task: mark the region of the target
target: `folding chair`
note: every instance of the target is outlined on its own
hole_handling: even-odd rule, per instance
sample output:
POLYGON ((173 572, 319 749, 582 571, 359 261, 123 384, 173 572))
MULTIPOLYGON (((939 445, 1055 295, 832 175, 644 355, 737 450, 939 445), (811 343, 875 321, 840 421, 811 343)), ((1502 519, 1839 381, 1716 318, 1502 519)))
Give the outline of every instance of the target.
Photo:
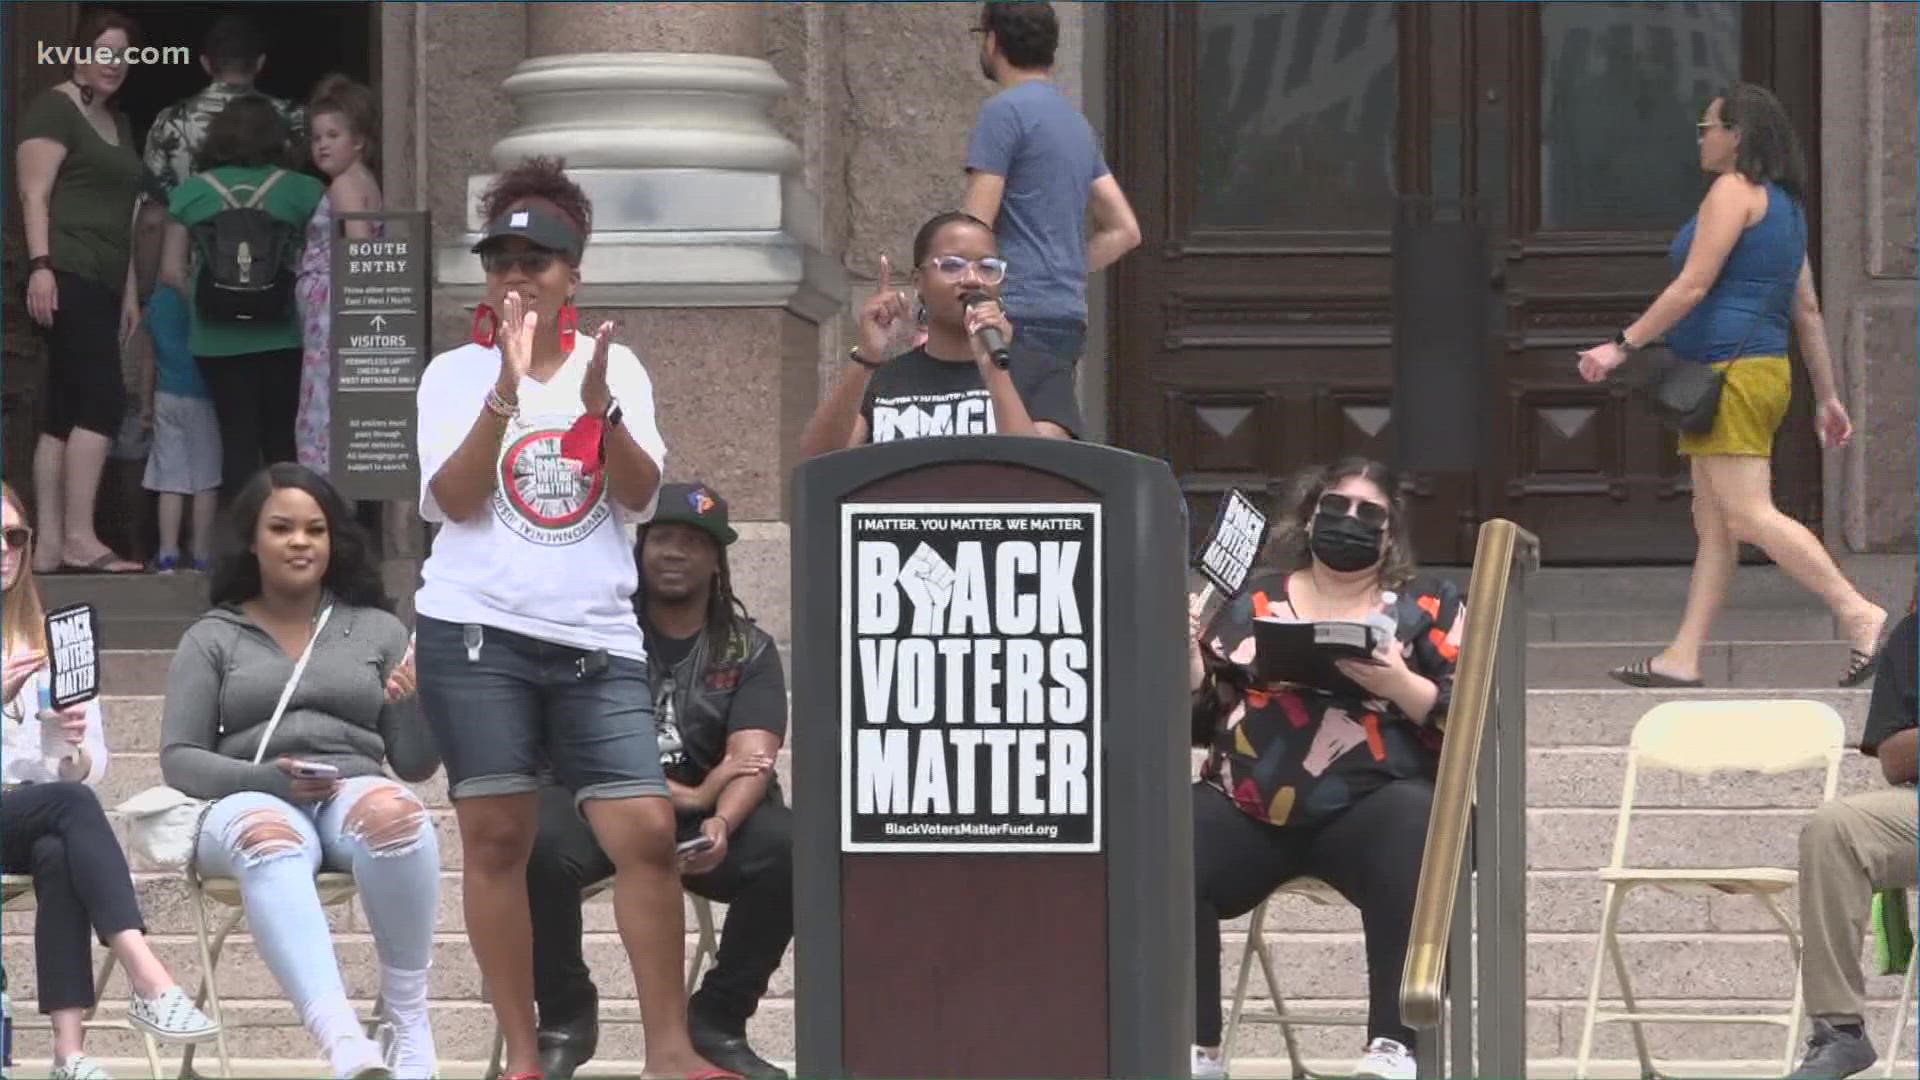
MULTIPOLYGON (((686 993, 690 996, 697 987, 700 976, 717 955, 717 942, 710 903, 706 898, 690 893, 685 893, 692 904, 698 933, 695 950, 686 977, 686 993)), ((496 1023, 489 1065, 484 1075, 485 1080, 494 1080, 502 1075, 504 1064, 504 1034, 496 1023)), ((582 903, 588 902, 604 895, 610 898, 614 880, 610 877, 583 888, 582 903)), ((599 1018, 599 1024, 637 1024, 641 1022, 639 1017, 612 1016, 599 1018)))
POLYGON ((1775 774, 1824 768, 1824 802, 1835 798, 1845 738, 1844 722, 1831 707, 1817 702, 1795 700, 1671 701, 1654 707, 1639 720, 1632 732, 1611 862, 1597 872, 1605 888, 1600 930, 1574 1076, 1586 1078, 1597 1023, 1630 1023, 1643 1077, 1657 1076, 1643 1026, 1648 1023, 1779 1024, 1785 1026, 1784 1068, 1792 1071, 1803 1004, 1799 977, 1802 947, 1799 933, 1777 900, 1797 883, 1797 869, 1771 867, 1654 869, 1630 867, 1625 860, 1638 773, 1645 767, 1703 775, 1736 770, 1775 774), (1785 1014, 1640 1013, 1615 931, 1626 895, 1642 885, 1676 893, 1752 896, 1766 907, 1788 940, 1794 972, 1791 1006, 1785 1014), (1598 1009, 1604 966, 1610 960, 1619 984, 1624 1011, 1603 1013, 1598 1009))
POLYGON ((1908 958, 1908 968, 1899 1002, 1895 1012, 1885 1051, 1887 1060, 1881 1076, 1891 1078, 1896 1075, 1896 1067, 1901 1051, 1901 1042, 1910 1010, 1913 1006, 1916 986, 1916 974, 1920 974, 1920 947, 1908 958))
POLYGON ((1276 977, 1271 948, 1264 936, 1264 918, 1273 896, 1288 895, 1298 896, 1322 907, 1348 906, 1345 898, 1325 882, 1307 876, 1286 882, 1252 911, 1232 1003, 1223 1038, 1222 1065, 1230 1069, 1237 1032, 1241 1024, 1266 1024, 1280 1027, 1295 1080, 1321 1076, 1306 1068, 1293 1029, 1297 1026, 1367 1026, 1367 1016, 1348 1013, 1300 1013, 1289 1011, 1276 977), (1271 1011, 1246 1012, 1249 978, 1256 958, 1263 975, 1271 1011))
MULTIPOLYGON (((82 1031, 132 1030, 142 1038, 149 1066, 149 1076, 156 1079, 162 1074, 157 1040, 149 1033, 122 1020, 96 1020, 99 1006, 118 961, 110 951, 105 951, 94 982, 96 1004, 83 1015, 82 1031)), ((0 875, 0 907, 11 908, 23 902, 30 907, 34 902, 34 885, 31 875, 10 875, 0 875)), ((14 1026, 16 1030, 51 1030, 50 1020, 38 1019, 22 1023, 16 1019, 14 1026)))
MULTIPOLYGON (((226 1035, 234 1027, 249 1029, 303 1029, 300 1018, 229 1025, 224 1015, 217 983, 217 969, 225 943, 246 918, 239 881, 232 878, 203 878, 190 871, 186 874, 200 955, 201 979, 195 997, 196 1005, 204 1009, 219 1028, 215 1041, 222 1077, 233 1076, 226 1035), (210 928, 207 903, 212 902, 228 909, 216 932, 210 928)), ((332 907, 350 903, 358 891, 351 873, 323 871, 315 876, 315 885, 322 907, 332 907)), ((193 1069, 196 1046, 185 1047, 179 1077, 183 1080, 201 1075, 193 1069)), ((377 1001, 373 1018, 363 1022, 368 1035, 385 1045, 377 1001)))

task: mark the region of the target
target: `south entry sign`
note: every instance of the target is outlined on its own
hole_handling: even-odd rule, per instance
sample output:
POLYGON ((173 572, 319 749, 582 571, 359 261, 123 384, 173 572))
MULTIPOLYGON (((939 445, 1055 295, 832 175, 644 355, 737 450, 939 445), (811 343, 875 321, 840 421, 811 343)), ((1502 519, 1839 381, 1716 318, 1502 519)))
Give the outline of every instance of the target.
POLYGON ((416 390, 428 356, 431 241, 428 216, 425 210, 337 214, 332 239, 330 472, 333 483, 348 499, 405 500, 417 499, 419 488, 416 436, 416 390), (362 239, 346 236, 346 223, 373 222, 373 237, 362 239))
POLYGON ((842 851, 885 853, 978 852, 1096 852, 1101 850, 1103 688, 1101 507, 1094 503, 999 504, 843 504, 841 517, 842 851))

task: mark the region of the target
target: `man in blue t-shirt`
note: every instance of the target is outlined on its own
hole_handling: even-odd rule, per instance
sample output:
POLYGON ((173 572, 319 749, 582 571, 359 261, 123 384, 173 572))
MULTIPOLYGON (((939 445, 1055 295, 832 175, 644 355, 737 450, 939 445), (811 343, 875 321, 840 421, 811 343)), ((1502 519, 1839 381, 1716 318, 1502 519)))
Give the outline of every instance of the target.
POLYGON ((1002 300, 1018 335, 1029 345, 1070 365, 1077 363, 1084 346, 1087 319, 1086 280, 1089 273, 1106 268, 1142 241, 1138 222, 1121 188, 1111 175, 1091 126, 1049 78, 1058 39, 1058 24, 1050 3, 990 0, 975 31, 981 38, 980 60, 983 73, 1003 89, 982 105, 967 153, 968 182, 962 209, 993 226, 1008 269, 1002 300), (1091 208, 1092 234, 1086 227, 1091 208))

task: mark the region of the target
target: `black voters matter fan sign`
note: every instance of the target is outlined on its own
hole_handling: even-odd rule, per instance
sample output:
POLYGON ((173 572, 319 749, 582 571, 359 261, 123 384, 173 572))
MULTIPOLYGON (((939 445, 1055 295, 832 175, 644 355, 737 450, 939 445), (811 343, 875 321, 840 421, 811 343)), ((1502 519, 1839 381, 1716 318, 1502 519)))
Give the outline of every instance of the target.
POLYGON ((96 611, 91 604, 78 604, 56 610, 46 616, 49 680, 52 686, 51 707, 63 709, 92 700, 98 696, 100 687, 99 651, 96 611))
POLYGON ((1241 492, 1233 489, 1222 502, 1216 521, 1198 560, 1198 567, 1221 596, 1230 598, 1238 593, 1258 555, 1266 531, 1267 517, 1241 492))
POLYGON ((886 504, 844 504, 841 521, 842 849, 851 852, 1090 852, 1100 850, 1102 782, 1101 514, 1098 504, 886 504))

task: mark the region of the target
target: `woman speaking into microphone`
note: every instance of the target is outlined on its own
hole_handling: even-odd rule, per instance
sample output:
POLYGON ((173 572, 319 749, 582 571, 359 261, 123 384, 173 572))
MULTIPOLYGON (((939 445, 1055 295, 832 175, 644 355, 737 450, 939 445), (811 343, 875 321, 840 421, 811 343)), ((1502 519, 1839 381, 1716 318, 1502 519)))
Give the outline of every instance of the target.
POLYGON ((421 381, 418 398, 422 517, 441 524, 417 596, 419 697, 444 759, 461 836, 466 928, 505 1039, 508 1080, 539 1077, 532 985, 532 941, 524 871, 537 830, 539 770, 546 765, 566 788, 615 867, 615 916, 636 977, 644 1021, 648 1076, 727 1077, 698 1056, 689 1042, 680 979, 684 930, 671 807, 656 740, 642 636, 631 601, 638 577, 625 527, 651 517, 665 459, 647 373, 631 349, 613 343, 611 322, 581 335, 575 303, 591 220, 591 203, 556 160, 536 158, 502 174, 481 200, 488 227, 476 250, 485 268, 488 300, 476 310, 473 342, 435 357, 421 381))

